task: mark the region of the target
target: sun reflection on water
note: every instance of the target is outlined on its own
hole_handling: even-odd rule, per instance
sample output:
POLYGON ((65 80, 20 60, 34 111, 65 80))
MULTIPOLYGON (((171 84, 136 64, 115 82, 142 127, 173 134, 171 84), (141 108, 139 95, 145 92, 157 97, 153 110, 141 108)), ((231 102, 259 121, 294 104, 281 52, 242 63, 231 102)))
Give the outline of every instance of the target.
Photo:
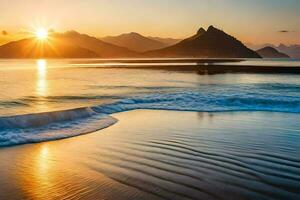
POLYGON ((19 181, 22 187, 22 190, 25 192, 28 199, 45 199, 45 192, 51 189, 55 183, 54 175, 53 170, 53 164, 52 151, 51 147, 47 144, 43 143, 44 144, 39 144, 33 147, 30 152, 28 152, 27 156, 24 156, 22 162, 23 168, 22 173, 18 176, 20 179, 19 181))
POLYGON ((42 59, 41 59, 37 61, 37 80, 36 91, 38 96, 45 96, 47 92, 47 82, 46 78, 47 74, 47 64, 46 60, 42 59))
POLYGON ((46 74, 46 68, 47 64, 46 60, 42 59, 40 59, 37 61, 38 71, 39 77, 41 77, 45 78, 46 74))
POLYGON ((48 160, 49 154, 49 150, 47 146, 48 145, 43 145, 41 148, 39 156, 39 166, 40 172, 41 172, 45 173, 43 172, 47 171, 48 167, 47 158, 48 160))
POLYGON ((47 110, 47 108, 48 108, 44 99, 48 94, 48 90, 47 71, 47 61, 43 59, 40 59, 36 61, 37 74, 36 77, 36 87, 35 91, 38 101, 36 105, 37 107, 37 111, 40 112, 47 110))

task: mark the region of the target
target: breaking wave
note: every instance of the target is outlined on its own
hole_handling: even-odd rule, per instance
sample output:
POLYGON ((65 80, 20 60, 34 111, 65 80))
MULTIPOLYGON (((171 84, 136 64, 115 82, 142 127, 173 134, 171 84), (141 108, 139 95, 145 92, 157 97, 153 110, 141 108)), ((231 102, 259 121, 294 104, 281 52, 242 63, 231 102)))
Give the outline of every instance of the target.
POLYGON ((191 91, 186 92, 181 92, 169 94, 156 94, 139 97, 124 99, 111 104, 102 105, 93 107, 94 110, 102 113, 109 114, 137 109, 157 109, 170 110, 187 111, 210 112, 242 111, 266 111, 279 112, 300 113, 300 98, 291 96, 278 97, 277 95, 263 94, 255 98, 251 93, 244 95, 220 95, 219 93, 213 94, 200 93, 191 91))
POLYGON ((237 86, 215 84, 217 85, 210 85, 193 88, 184 88, 175 90, 165 91, 157 91, 149 93, 144 93, 130 97, 121 97, 109 98, 111 103, 90 107, 52 112, 42 113, 3 117, 0 117, 0 146, 4 146, 66 138, 96 131, 114 124, 117 120, 108 115, 114 113, 138 109, 155 109, 185 111, 210 112, 245 111, 262 111, 277 112, 300 113, 300 86, 291 84, 275 84, 235 85, 237 86))
POLYGON ((107 115, 95 112, 90 108, 78 108, 76 109, 61 111, 32 114, 14 116, 4 117, 0 117, 0 146, 7 146, 19 144, 39 142, 66 138, 88 133, 105 128, 116 123, 116 119, 107 115))

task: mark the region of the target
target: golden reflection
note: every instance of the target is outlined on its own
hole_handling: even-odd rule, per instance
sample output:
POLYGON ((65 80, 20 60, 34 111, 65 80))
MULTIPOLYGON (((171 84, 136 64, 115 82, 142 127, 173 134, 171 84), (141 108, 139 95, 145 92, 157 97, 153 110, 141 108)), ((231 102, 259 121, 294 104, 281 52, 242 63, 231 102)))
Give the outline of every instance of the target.
POLYGON ((51 183, 52 185, 53 181, 51 181, 51 168, 50 170, 51 165, 51 161, 50 157, 51 157, 50 151, 46 143, 40 147, 40 148, 37 155, 36 160, 35 168, 34 173, 35 174, 34 177, 36 183, 37 181, 40 185, 50 187, 51 189, 51 183))
POLYGON ((45 199, 46 190, 53 188, 55 181, 53 175, 53 156, 51 150, 51 146, 46 143, 45 143, 34 146, 29 153, 29 155, 24 158, 23 162, 24 168, 22 172, 19 177, 22 188, 24 192, 29 199, 45 199))
POLYGON ((36 93, 37 97, 40 101, 37 103, 38 109, 38 111, 44 111, 47 107, 43 98, 44 97, 46 97, 48 93, 48 89, 47 72, 47 61, 43 59, 39 59, 36 63, 37 67, 37 71, 36 88, 36 93))
POLYGON ((41 79, 45 79, 46 77, 46 72, 47 72, 46 70, 47 64, 46 60, 42 59, 41 59, 37 60, 38 78, 41 79))
POLYGON ((49 150, 47 146, 48 145, 43 145, 40 150, 39 156, 38 160, 39 168, 38 168, 40 173, 42 174, 46 172, 47 172, 49 166, 48 164, 49 150))
MULTIPOLYGON (((35 183, 39 184, 32 187, 38 187, 42 186, 43 187, 47 187, 51 188, 52 184, 53 184, 53 180, 51 180, 51 155, 50 146, 49 148, 47 144, 43 144, 37 149, 36 154, 35 161, 33 171, 32 170, 33 176, 32 178, 34 182, 35 183)), ((38 192, 39 194, 38 190, 33 190, 34 192, 38 192)))
POLYGON ((47 92, 47 82, 46 78, 47 74, 47 64, 46 60, 42 59, 41 59, 37 61, 37 78, 36 91, 38 96, 45 96, 47 92))

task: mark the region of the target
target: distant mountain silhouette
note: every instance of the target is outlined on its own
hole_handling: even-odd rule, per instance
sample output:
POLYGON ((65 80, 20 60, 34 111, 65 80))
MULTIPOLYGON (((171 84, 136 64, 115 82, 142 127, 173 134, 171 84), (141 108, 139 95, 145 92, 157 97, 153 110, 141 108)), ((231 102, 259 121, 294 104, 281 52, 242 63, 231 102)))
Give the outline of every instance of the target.
POLYGON ((252 50, 256 51, 265 47, 271 47, 276 48, 276 46, 270 43, 258 44, 249 43, 245 43, 245 47, 246 46, 252 50))
POLYGON ((71 31, 64 33, 52 33, 48 40, 42 41, 35 38, 30 38, 12 42, 8 43, 4 45, 0 46, 0 57, 3 58, 66 58, 87 58, 102 57, 106 58, 129 57, 138 57, 139 54, 126 48, 121 47, 104 42, 94 37, 93 37, 73 31, 71 31))
POLYGON ((67 32, 62 34, 58 33, 54 34, 54 37, 59 38, 63 40, 77 45, 81 47, 89 50, 95 52, 98 56, 99 57, 109 58, 128 57, 138 57, 139 55, 138 53, 123 47, 117 46, 100 40, 94 37, 85 34, 81 34, 75 31, 69 31, 67 32))
POLYGON ((258 54, 264 58, 289 58, 289 56, 285 54, 280 52, 276 49, 272 47, 268 46, 269 47, 265 47, 256 51, 258 54))
POLYGON ((8 43, 4 45, 0 46, 0 58, 84 58, 97 57, 97 54, 92 51, 83 48, 71 43, 58 39, 52 39, 51 41, 47 42, 36 40, 34 37, 29 39, 25 39, 8 43))
POLYGON ((289 57, 294 58, 300 58, 300 45, 298 44, 289 45, 281 44, 277 46, 277 45, 267 43, 265 44, 261 44, 257 45, 248 43, 247 46, 252 49, 254 50, 258 50, 265 47, 270 47, 274 48, 280 52, 281 52, 288 55, 289 57))
POLYGON ((123 34, 116 36, 110 36, 102 38, 100 39, 108 43, 110 43, 118 46, 125 47, 134 51, 141 52, 158 49, 168 46, 169 45, 162 42, 148 38, 138 33, 132 32, 130 33, 123 34))
POLYGON ((181 41, 182 39, 167 38, 157 37, 148 36, 149 39, 155 40, 165 44, 165 45, 170 46, 175 44, 181 41))
POLYGON ((232 58, 239 58, 243 57, 248 58, 259 58, 260 56, 255 52, 247 48, 238 40, 222 31, 210 26, 206 32, 202 27, 195 35, 168 47, 161 42, 153 40, 136 33, 124 34, 119 37, 124 39, 128 44, 129 47, 139 49, 139 51, 156 48, 163 46, 163 48, 149 51, 143 53, 134 51, 127 48, 112 44, 90 36, 85 34, 81 34, 75 31, 70 31, 63 33, 58 33, 52 32, 48 40, 42 41, 35 38, 29 38, 8 43, 4 45, 0 46, 0 58, 84 58, 93 58, 97 57, 106 58, 125 58, 148 57, 199 57, 232 58))
POLYGON ((212 26, 210 26, 207 31, 202 28, 193 36, 182 41, 172 46, 157 50, 145 52, 145 56, 158 57, 203 57, 226 58, 261 58, 255 51, 251 50, 239 41, 233 37, 218 29, 212 26))
POLYGON ((276 47, 276 49, 288 55, 293 58, 300 58, 300 45, 294 44, 296 45, 289 45, 289 46, 282 44, 280 44, 280 45, 276 47))

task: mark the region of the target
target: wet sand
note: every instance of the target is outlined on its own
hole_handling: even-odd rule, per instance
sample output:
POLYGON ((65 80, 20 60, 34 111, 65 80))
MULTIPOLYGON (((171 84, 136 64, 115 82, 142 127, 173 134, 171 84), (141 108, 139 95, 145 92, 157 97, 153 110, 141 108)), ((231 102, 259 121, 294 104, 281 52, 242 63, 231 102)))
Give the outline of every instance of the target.
POLYGON ((148 199, 296 199, 300 199, 300 135, 299 114, 256 112, 203 113, 191 112, 163 111, 145 110, 137 110, 111 115, 120 121, 108 128, 89 134, 62 140, 3 148, 0 149, 0 199, 148 199))

